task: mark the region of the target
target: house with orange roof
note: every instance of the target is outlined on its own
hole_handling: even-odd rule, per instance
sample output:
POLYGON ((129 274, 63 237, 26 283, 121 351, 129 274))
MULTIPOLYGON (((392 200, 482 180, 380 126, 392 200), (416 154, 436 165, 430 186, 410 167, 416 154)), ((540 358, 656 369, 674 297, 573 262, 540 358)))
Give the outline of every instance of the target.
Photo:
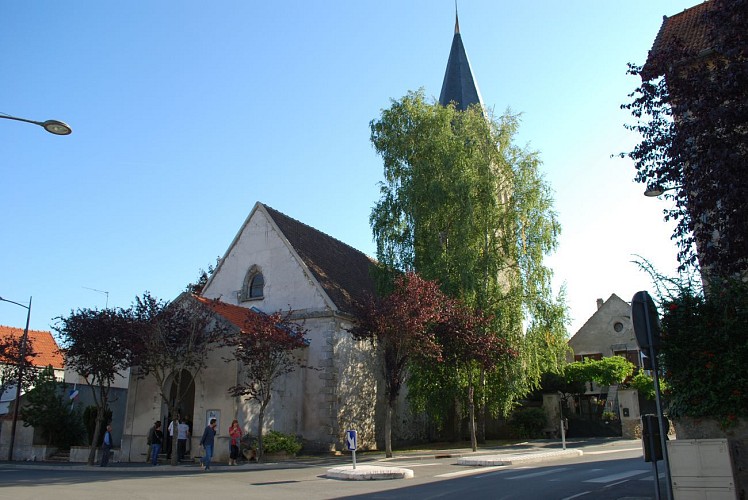
MULTIPOLYGON (((28 330, 28 341, 36 354, 32 359, 31 363, 34 367, 41 369, 51 366, 54 370, 56 378, 61 381, 64 379, 64 358, 51 332, 46 331, 28 330)), ((5 392, 0 397, 0 416, 7 414, 15 397, 15 384, 6 388, 5 392)), ((21 339, 25 329, 0 325, 0 338, 4 338, 8 337, 21 339)))
MULTIPOLYGON (((64 377, 64 357, 50 331, 29 330, 27 339, 35 354, 31 361, 33 367, 40 370, 49 366, 53 368, 56 379, 62 381, 64 377)), ((6 385, 5 389, 0 395, 0 456, 7 456, 10 432, 12 428, 12 414, 16 396, 16 384, 13 383, 6 385)), ((33 456, 32 445, 34 441, 34 429, 25 427, 17 424, 15 436, 14 458, 28 459, 33 456)), ((14 338, 18 340, 22 339, 25 329, 0 325, 0 338, 14 338)), ((22 390, 21 395, 21 403, 24 394, 22 390)))

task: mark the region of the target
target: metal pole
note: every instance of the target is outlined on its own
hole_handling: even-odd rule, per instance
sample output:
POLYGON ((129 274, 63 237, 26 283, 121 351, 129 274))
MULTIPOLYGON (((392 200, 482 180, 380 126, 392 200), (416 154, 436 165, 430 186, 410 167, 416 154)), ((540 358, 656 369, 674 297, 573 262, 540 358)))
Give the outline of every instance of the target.
MULTIPOLYGON (((26 347, 28 336, 32 298, 30 297, 28 307, 15 303, 27 309, 27 315, 26 324, 21 342, 18 365, 18 374, 14 404, 14 408, 8 454, 8 461, 13 461, 13 454, 15 438, 15 434, 17 423, 20 404, 21 387, 23 380, 23 376, 26 354, 26 347)), ((8 301, 14 303, 16 302, 8 301)))
MULTIPOLYGON (((649 308, 645 303, 644 312, 649 348, 649 353, 652 361, 653 375, 658 425, 660 433, 660 438, 665 472, 667 500, 673 500, 670 470, 666 443, 667 431, 664 427, 659 380, 659 370, 651 327, 649 312, 649 308)), ((655 477, 655 481, 659 481, 659 477, 655 477)), ((656 461, 656 457, 653 457, 653 461, 656 461)))
POLYGON ((356 449, 352 450, 353 465, 353 469, 356 469, 356 449))

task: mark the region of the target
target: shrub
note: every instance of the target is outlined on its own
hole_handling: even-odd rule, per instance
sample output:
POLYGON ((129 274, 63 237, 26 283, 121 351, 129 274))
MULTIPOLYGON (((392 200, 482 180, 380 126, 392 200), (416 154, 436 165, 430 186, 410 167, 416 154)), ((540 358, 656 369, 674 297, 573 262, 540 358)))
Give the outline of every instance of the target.
POLYGON ((511 427, 515 430, 517 437, 524 438, 538 438, 543 436, 543 431, 547 424, 547 420, 545 412, 542 408, 523 408, 514 412, 509 423, 511 427))
POLYGON ((95 441, 93 439, 93 435, 95 430, 97 411, 98 413, 98 408, 93 405, 88 405, 83 412, 83 420, 86 430, 88 436, 88 440, 86 444, 94 443, 94 446, 98 446, 102 443, 106 427, 105 429, 106 423, 112 422, 112 412, 110 408, 106 410, 105 415, 104 424, 100 430, 99 435, 95 441))
POLYGON ((737 278, 711 282, 706 294, 683 287, 678 294, 670 297, 663 305, 661 360, 671 395, 670 414, 674 416, 686 416, 698 418, 709 417, 717 418, 725 427, 736 422, 738 418, 748 416, 748 362, 748 285, 737 278))
POLYGON ((601 418, 603 421, 608 422, 613 421, 618 419, 617 415, 613 412, 607 410, 602 412, 601 418))
POLYGON ((301 450, 302 446, 301 442, 294 436, 285 434, 275 431, 270 431, 263 436, 263 453, 270 453, 285 452, 291 455, 295 455, 301 450))

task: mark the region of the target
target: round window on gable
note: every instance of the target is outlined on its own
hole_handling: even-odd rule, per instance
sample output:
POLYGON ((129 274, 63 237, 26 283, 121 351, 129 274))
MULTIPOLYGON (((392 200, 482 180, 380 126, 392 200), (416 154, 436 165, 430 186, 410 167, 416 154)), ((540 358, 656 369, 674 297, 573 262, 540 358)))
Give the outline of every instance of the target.
POLYGON ((619 333, 623 331, 624 326, 622 322, 618 321, 614 323, 613 327, 615 331, 619 333))
POLYGON ((261 269, 256 265, 252 265, 245 276, 242 288, 239 294, 240 301, 246 301, 260 299, 264 298, 264 288, 265 280, 261 269))

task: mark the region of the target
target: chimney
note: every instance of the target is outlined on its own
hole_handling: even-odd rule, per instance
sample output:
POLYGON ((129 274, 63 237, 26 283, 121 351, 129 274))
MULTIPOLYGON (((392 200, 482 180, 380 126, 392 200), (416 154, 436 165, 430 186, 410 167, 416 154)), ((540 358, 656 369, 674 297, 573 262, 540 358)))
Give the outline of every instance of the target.
POLYGON ((596 302, 597 304, 597 308, 598 310, 603 306, 604 302, 602 298, 598 298, 596 302))

